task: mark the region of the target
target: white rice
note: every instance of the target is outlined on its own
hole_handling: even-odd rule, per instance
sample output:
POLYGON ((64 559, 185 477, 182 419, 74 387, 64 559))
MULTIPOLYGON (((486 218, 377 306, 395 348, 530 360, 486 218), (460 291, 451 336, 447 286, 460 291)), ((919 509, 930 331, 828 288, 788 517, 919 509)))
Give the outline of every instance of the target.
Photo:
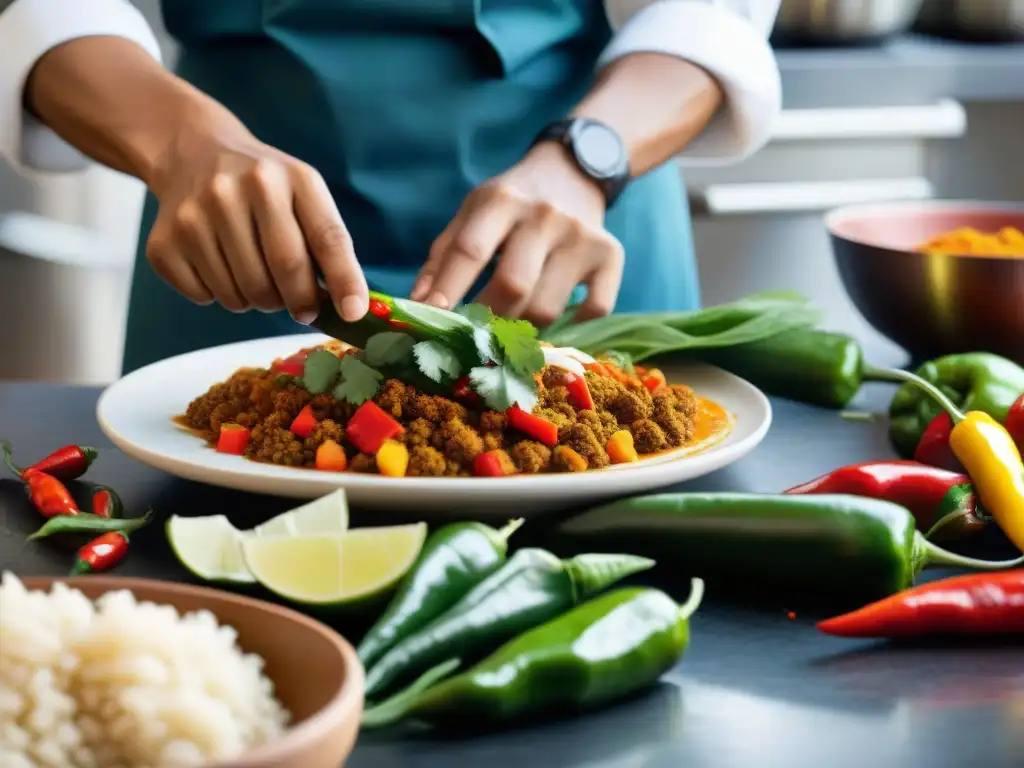
POLYGON ((4 573, 0 586, 0 765, 4 768, 180 768, 234 757, 281 734, 289 716, 274 695, 272 683, 263 673, 263 659, 238 649, 235 629, 220 625, 209 611, 181 615, 172 607, 137 601, 128 590, 109 593, 95 602, 60 582, 49 592, 29 591, 12 573, 4 573))

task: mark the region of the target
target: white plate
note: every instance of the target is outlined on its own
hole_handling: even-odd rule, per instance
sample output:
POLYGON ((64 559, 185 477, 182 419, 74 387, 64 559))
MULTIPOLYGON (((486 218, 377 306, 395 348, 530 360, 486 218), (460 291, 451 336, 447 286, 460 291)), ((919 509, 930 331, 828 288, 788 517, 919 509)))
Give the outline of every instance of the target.
POLYGON ((713 445, 681 449, 636 463, 590 472, 486 478, 393 478, 357 473, 331 473, 254 462, 212 450, 203 441, 171 421, 184 412, 189 402, 242 366, 267 366, 273 360, 325 340, 320 335, 302 334, 225 345, 181 355, 141 368, 109 386, 98 401, 97 416, 102 431, 127 455, 179 477, 245 491, 302 499, 319 497, 343 486, 353 504, 369 507, 445 511, 497 518, 536 514, 603 499, 639 493, 703 476, 737 461, 760 444, 771 424, 771 406, 761 391, 742 379, 712 366, 692 365, 663 369, 672 383, 685 383, 728 410, 734 420, 732 432, 713 445))

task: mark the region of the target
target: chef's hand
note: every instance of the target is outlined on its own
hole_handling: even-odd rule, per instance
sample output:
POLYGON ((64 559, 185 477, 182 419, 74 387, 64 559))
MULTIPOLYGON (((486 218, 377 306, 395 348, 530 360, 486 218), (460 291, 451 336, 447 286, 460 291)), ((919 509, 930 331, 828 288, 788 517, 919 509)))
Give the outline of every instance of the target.
POLYGON ((349 321, 361 318, 368 309, 368 289, 347 230, 323 178, 312 167, 257 140, 231 116, 220 115, 183 131, 170 147, 151 186, 159 201, 158 215, 148 240, 147 256, 155 271, 183 295, 201 305, 216 301, 235 313, 254 308, 268 313, 285 307, 298 322, 308 324, 317 317, 319 290, 313 266, 316 262, 340 314, 349 321))
POLYGON ((502 315, 526 318, 541 326, 550 324, 565 311, 575 285, 583 283, 589 293, 577 316, 582 320, 607 314, 613 309, 621 281, 623 266, 623 246, 604 229, 605 201, 600 189, 577 169, 563 147, 552 142, 537 145, 519 164, 471 192, 453 220, 435 242, 410 297, 448 309, 459 303, 497 252, 501 252, 492 277, 476 299, 502 315))

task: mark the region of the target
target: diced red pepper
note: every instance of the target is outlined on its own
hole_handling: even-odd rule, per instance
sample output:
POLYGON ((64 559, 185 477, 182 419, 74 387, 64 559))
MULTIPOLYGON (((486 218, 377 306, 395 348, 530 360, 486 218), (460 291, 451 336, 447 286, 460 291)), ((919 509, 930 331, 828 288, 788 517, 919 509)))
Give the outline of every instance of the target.
POLYGON ((584 377, 578 375, 572 372, 567 371, 564 380, 567 391, 570 404, 577 410, 595 410, 595 405, 591 393, 584 377))
POLYGON ((917 446, 914 457, 920 463, 959 473, 965 473, 963 465, 955 455, 950 445, 950 435, 953 428, 953 423, 949 413, 942 413, 930 422, 917 446))
POLYGON ((663 372, 659 369, 651 369, 641 379, 645 387, 652 393, 658 391, 663 387, 667 386, 667 380, 663 372))
POLYGON ((458 401, 469 407, 479 404, 481 398, 472 388, 469 376, 462 376, 453 383, 453 397, 458 401))
POLYGON ((357 409, 345 427, 345 438, 363 453, 375 454, 386 440, 393 439, 405 432, 404 427, 389 414, 372 401, 367 401, 357 409))
POLYGON ((290 375, 296 377, 301 377, 304 373, 305 362, 309 353, 306 349, 274 363, 273 370, 278 373, 284 375, 290 375))
POLYGON ((554 447, 558 442, 558 426, 552 422, 524 411, 517 405, 513 405, 506 411, 508 426, 521 432, 549 447, 554 447))
POLYGON ((318 424, 310 405, 306 405, 295 418, 290 426, 290 430, 297 436, 304 439, 310 436, 318 424))
POLYGON ((1024 454, 1024 394, 1023 392, 1010 409, 1007 418, 1005 426, 1007 430, 1013 438, 1020 451, 1024 454))
POLYGON ((505 450, 495 449, 477 455, 473 461, 473 475, 481 477, 498 477, 513 474, 515 470, 514 464, 505 450))
POLYGON ((223 453, 242 456, 250 440, 250 430, 243 426, 233 423, 221 424, 215 451, 223 453))

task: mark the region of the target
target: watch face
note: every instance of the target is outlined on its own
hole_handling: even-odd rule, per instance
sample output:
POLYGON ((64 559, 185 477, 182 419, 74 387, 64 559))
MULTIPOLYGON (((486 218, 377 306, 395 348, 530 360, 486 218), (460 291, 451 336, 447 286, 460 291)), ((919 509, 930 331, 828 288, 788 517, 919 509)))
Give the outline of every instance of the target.
POLYGON ((623 148, 620 140, 615 133, 601 124, 593 123, 584 123, 577 126, 577 131, 574 137, 574 145, 580 161, 586 164, 594 174, 603 177, 609 177, 621 172, 623 161, 623 148))

